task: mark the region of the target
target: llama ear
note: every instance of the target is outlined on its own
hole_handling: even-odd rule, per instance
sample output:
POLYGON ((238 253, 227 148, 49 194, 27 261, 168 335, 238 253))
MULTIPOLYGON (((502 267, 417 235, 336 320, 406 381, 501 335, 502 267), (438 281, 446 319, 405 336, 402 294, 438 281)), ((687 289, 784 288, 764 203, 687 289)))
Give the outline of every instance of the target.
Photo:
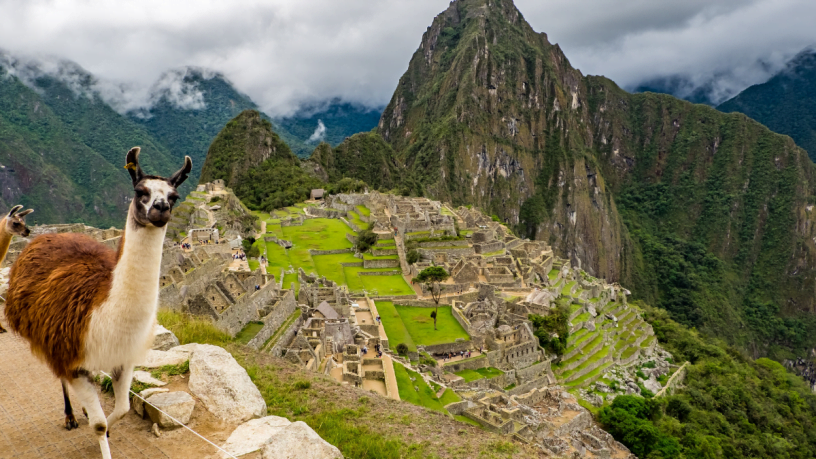
POLYGON ((19 218, 23 218, 28 215, 34 212, 34 210, 32 209, 27 209, 17 214, 18 219, 19 218))
POLYGON ((177 188, 188 178, 188 174, 192 171, 192 161, 189 156, 185 156, 185 160, 184 164, 181 169, 172 175, 169 179, 170 184, 176 188, 177 188))
POLYGON ((134 147, 126 154, 126 164, 123 168, 127 169, 130 174, 134 186, 141 180, 144 174, 139 164, 138 158, 140 153, 140 147, 134 147))
POLYGON ((16 205, 9 211, 8 216, 9 217, 11 217, 21 209, 24 207, 21 205, 16 205))

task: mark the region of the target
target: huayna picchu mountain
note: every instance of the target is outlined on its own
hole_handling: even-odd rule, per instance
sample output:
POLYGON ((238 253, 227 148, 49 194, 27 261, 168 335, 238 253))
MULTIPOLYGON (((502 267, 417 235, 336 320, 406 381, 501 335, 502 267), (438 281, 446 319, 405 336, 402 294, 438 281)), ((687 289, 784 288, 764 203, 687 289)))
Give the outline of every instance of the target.
MULTIPOLYGON (((633 287, 633 294, 668 309, 676 320, 726 338, 757 355, 779 355, 780 349, 800 349, 816 343, 814 236, 814 167, 806 153, 789 139, 740 114, 724 114, 712 108, 653 93, 630 94, 605 77, 584 75, 572 66, 557 44, 550 43, 544 33, 535 33, 510 0, 460 0, 436 17, 424 35, 380 120, 377 131, 389 145, 368 154, 398 172, 394 186, 455 204, 475 204, 516 228, 519 234, 547 241, 563 256, 592 274, 633 287)), ((344 145, 334 148, 334 175, 368 179, 368 172, 349 161, 335 158, 344 145)), ((325 160, 325 149, 315 153, 316 161, 325 160)))

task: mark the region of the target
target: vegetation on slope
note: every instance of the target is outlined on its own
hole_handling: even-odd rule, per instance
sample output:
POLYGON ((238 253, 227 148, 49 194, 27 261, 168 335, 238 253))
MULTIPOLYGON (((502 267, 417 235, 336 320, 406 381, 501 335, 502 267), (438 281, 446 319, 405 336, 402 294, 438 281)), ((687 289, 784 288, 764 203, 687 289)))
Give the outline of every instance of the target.
POLYGON ((688 360, 687 373, 682 389, 669 396, 648 400, 631 396, 620 396, 598 413, 598 418, 605 428, 640 458, 767 458, 778 457, 803 458, 816 456, 816 398, 804 381, 788 372, 777 362, 764 358, 753 361, 722 341, 703 336, 672 320, 664 310, 639 304, 662 346, 674 355, 677 365, 688 360))

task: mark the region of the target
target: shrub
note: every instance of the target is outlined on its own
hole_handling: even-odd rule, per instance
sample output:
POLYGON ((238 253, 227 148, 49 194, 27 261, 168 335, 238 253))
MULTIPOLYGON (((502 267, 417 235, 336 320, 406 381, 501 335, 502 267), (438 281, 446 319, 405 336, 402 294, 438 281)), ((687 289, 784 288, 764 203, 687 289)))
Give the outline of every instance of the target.
POLYGON ((407 344, 403 343, 399 343, 396 348, 398 354, 401 355, 407 355, 408 351, 408 347, 407 344))
POLYGON ((374 232, 369 229, 367 229, 358 233, 357 244, 357 248, 359 252, 363 252, 367 251, 376 244, 378 237, 374 232))
POLYGON ((420 255, 418 251, 414 249, 412 249, 407 252, 406 256, 406 260, 408 264, 413 264, 419 261, 420 257, 420 255))
POLYGON ((244 251, 248 255, 251 250, 252 246, 255 242, 255 238, 251 236, 247 236, 249 237, 244 238, 241 243, 244 251))
POLYGON ((297 390, 303 390, 308 389, 311 387, 311 383, 308 381, 303 380, 295 382, 294 387, 297 390))
POLYGON ((436 367, 438 365, 437 364, 436 360, 432 358, 429 354, 425 353, 421 353, 420 356, 420 364, 427 365, 432 367, 436 367))

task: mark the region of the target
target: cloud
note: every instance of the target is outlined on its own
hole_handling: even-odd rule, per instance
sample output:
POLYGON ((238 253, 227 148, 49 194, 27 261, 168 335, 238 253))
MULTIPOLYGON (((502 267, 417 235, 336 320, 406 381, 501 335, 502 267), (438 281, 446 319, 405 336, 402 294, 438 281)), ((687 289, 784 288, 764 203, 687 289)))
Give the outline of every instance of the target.
MULTIPOLYGON (((94 75, 94 88, 121 111, 147 106, 157 92, 163 92, 180 106, 195 107, 203 103, 195 87, 186 85, 178 70, 191 66, 220 72, 272 116, 292 115, 300 106, 317 104, 333 98, 379 107, 387 103, 431 19, 447 8, 450 0, 304 0, 162 1, 118 2, 114 0, 0 0, 0 46, 16 56, 29 56, 44 61, 71 60, 94 75)), ((559 42, 573 64, 587 73, 608 75, 626 88, 656 77, 681 74, 698 83, 719 76, 723 94, 756 82, 783 66, 786 59, 816 40, 810 20, 816 16, 816 3, 811 0, 688 0, 672 2, 652 0, 516 0, 517 6, 536 30, 548 33, 551 42, 559 42)))
POLYGON ((309 138, 306 143, 318 142, 323 140, 325 136, 326 132, 326 128, 323 122, 319 118, 317 127, 314 132, 309 138))
POLYGON ((685 93, 703 86, 711 99, 719 101, 729 98, 748 86, 766 81, 771 76, 784 68, 786 62, 804 48, 816 42, 816 30, 812 25, 812 18, 816 16, 816 2, 809 0, 691 0, 676 2, 645 0, 616 1, 612 0, 551 0, 543 4, 532 0, 517 0, 516 3, 535 29, 546 31, 551 42, 558 42, 573 65, 579 68, 586 74, 596 74, 608 76, 624 88, 631 89, 644 82, 661 78, 679 76, 686 81, 685 93))

